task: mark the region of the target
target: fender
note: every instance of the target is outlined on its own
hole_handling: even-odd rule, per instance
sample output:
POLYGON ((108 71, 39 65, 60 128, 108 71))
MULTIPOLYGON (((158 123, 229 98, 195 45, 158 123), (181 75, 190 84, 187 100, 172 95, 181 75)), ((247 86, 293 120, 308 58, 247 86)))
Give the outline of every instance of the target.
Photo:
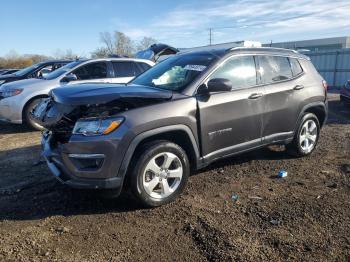
POLYGON ((173 125, 156 128, 139 134, 132 140, 128 148, 122 161, 122 163, 119 169, 118 174, 117 176, 120 177, 124 178, 126 174, 129 164, 137 146, 145 139, 152 136, 172 131, 185 131, 189 138, 190 138, 193 150, 194 150, 197 162, 197 167, 199 163, 198 161, 200 157, 198 144, 197 143, 193 134, 191 130, 188 126, 180 124, 176 125, 173 125))
POLYGON ((325 118, 323 122, 321 123, 320 124, 321 127, 325 124, 328 116, 328 104, 327 102, 323 102, 319 101, 317 102, 313 102, 308 104, 303 107, 299 114, 298 119, 296 123, 296 126, 294 130, 294 135, 298 128, 303 115, 309 109, 314 107, 318 107, 321 106, 324 110, 325 114, 325 118))

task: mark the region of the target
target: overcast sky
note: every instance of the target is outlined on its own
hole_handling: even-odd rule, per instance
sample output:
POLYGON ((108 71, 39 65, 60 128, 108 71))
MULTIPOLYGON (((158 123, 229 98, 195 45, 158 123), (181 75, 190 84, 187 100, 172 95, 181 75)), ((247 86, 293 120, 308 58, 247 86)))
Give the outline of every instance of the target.
POLYGON ((40 1, 25 1, 13 0, 0 2, 0 57, 12 51, 22 54, 34 53, 39 54, 53 55, 59 49, 64 50, 69 49, 82 56, 89 56, 91 51, 101 45, 98 32, 119 30, 128 35, 134 40, 138 40, 144 36, 150 36, 161 42, 170 44, 176 47, 189 47, 205 45, 209 43, 209 33, 208 28, 213 28, 213 43, 219 43, 242 40, 253 40, 263 42, 276 42, 330 37, 337 36, 350 36, 350 0, 295 0, 283 1, 277 0, 259 1, 193 0, 178 0, 174 1, 158 0, 149 1, 143 0, 116 1, 110 0, 40 1))

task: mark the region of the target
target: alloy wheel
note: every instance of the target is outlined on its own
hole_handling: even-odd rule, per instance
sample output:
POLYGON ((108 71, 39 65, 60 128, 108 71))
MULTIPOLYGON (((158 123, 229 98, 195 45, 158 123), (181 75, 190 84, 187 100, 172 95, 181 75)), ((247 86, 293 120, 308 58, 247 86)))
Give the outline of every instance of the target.
POLYGON ((149 160, 144 170, 143 175, 143 186, 147 194, 154 198, 162 199, 167 197, 174 193, 179 186, 181 182, 183 174, 183 167, 181 161, 178 156, 172 153, 168 152, 165 152, 158 154, 149 160))
POLYGON ((305 153, 308 153, 312 151, 316 144, 317 140, 318 133, 317 126, 314 120, 308 119, 310 120, 305 121, 301 129, 299 139, 300 146, 305 153))

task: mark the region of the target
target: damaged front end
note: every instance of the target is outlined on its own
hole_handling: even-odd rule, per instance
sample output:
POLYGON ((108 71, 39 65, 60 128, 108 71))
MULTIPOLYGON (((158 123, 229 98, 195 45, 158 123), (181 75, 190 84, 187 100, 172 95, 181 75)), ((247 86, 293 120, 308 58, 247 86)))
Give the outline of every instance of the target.
POLYGON ((123 124, 126 122, 125 112, 134 109, 161 102, 172 98, 171 92, 138 86, 134 87, 114 86, 109 91, 105 88, 89 88, 89 86, 80 85, 76 87, 54 89, 49 98, 42 100, 32 113, 36 121, 47 129, 43 135, 42 141, 43 155, 51 171, 62 183, 79 188, 120 188, 124 178, 116 176, 126 151, 127 147, 121 142, 128 131, 128 124, 123 124))
POLYGON ((70 137, 74 134, 87 136, 102 135, 107 135, 113 131, 122 123, 123 119, 122 117, 117 117, 116 115, 122 112, 129 110, 131 105, 120 101, 115 101, 100 105, 98 104, 75 106, 58 103, 51 98, 47 98, 40 103, 33 111, 33 116, 36 121, 47 129, 54 136, 56 141, 62 143, 67 143, 70 137))
POLYGON ((58 141, 63 143, 67 142, 72 134, 77 134, 86 136, 103 135, 109 134, 114 130, 123 122, 123 118, 117 115, 123 112, 136 108, 142 107, 170 99, 173 92, 139 86, 104 86, 96 88, 92 85, 81 85, 76 87, 62 88, 54 89, 51 94, 51 97, 43 100, 33 111, 33 116, 36 121, 52 133, 58 141))

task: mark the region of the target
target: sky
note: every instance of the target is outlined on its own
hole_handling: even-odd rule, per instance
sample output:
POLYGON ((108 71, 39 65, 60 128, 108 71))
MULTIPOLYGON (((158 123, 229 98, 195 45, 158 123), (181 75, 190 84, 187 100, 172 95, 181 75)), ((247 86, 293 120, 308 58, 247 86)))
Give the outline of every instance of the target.
POLYGON ((121 31, 136 41, 145 36, 153 37, 159 42, 170 44, 178 48, 200 46, 209 44, 209 28, 212 28, 213 44, 233 41, 252 40, 266 43, 271 41, 276 42, 343 36, 350 36, 350 0, 289 0, 285 1, 277 0, 262 0, 258 1, 244 0, 240 1, 236 0, 155 0, 151 1, 137 0, 120 1, 116 0, 91 0, 29 1, 12 0, 0 2, 0 57, 15 52, 22 54, 36 54, 53 55, 60 51, 70 50, 80 56, 89 56, 93 50, 102 45, 99 36, 99 32, 106 32, 121 31))

